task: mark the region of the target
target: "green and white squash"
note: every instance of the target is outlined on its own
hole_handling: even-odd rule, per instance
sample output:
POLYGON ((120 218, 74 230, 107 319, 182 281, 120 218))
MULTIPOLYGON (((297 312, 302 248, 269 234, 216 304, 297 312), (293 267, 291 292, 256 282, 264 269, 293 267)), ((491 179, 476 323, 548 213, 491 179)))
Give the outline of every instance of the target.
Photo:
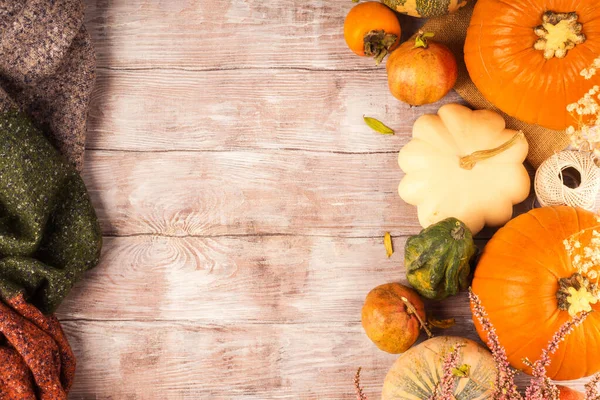
POLYGON ((400 13, 406 14, 414 17, 423 18, 437 17, 449 14, 454 12, 466 5, 468 0, 382 0, 383 3, 392 9, 400 13))
POLYGON ((470 231, 464 223, 455 218, 448 218, 422 230, 420 234, 410 237, 407 241, 405 247, 405 264, 408 282, 419 294, 426 298, 439 300, 454 295, 468 287, 468 279, 470 272, 470 262, 477 250, 470 231))
POLYGON ((459 400, 477 400, 492 399, 497 370, 491 353, 475 342, 469 339, 445 336, 440 336, 428 340, 414 347, 403 353, 390 369, 385 379, 382 394, 382 400, 411 400, 430 399, 443 376, 442 368, 445 359, 454 348, 459 347, 459 367, 466 367, 468 374, 464 377, 455 377, 454 399, 459 400))

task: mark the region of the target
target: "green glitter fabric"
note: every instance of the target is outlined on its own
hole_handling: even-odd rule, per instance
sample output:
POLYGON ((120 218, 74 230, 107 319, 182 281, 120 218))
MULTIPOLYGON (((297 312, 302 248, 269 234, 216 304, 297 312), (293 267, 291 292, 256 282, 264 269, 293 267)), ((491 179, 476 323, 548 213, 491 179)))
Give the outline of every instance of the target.
POLYGON ((91 269, 98 263, 101 247, 101 231, 83 181, 73 166, 67 162, 25 115, 17 112, 0 113, 0 295, 5 302, 19 294, 23 294, 28 301, 47 314, 54 312, 84 271, 91 269))

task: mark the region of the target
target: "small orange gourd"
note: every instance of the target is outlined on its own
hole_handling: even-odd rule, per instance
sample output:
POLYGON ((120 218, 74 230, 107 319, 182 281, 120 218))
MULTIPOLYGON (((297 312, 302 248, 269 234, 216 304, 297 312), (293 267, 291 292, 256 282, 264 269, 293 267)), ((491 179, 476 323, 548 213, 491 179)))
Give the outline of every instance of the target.
MULTIPOLYGON (((577 255, 584 256, 584 248, 588 247, 594 237, 600 237, 600 223, 595 215, 588 211, 566 206, 535 209, 512 220, 497 232, 486 246, 476 270, 472 287, 484 306, 512 365, 519 369, 529 370, 523 362, 524 358, 534 361, 539 359, 542 351, 562 325, 586 305, 572 296, 572 289, 596 292, 595 284, 599 276, 600 268, 597 264, 585 274, 581 275, 572 262, 577 255), (566 242, 569 238, 577 240, 582 246, 574 246, 576 252, 568 255, 566 242)), ((558 350, 551 358, 552 362, 548 369, 548 376, 553 379, 562 380, 577 379, 600 372, 600 304, 588 297, 591 313, 561 344, 558 350)), ((475 318, 476 329, 485 342, 487 336, 475 318)))
POLYGON ((504 112, 525 122, 538 124, 547 128, 561 130, 577 122, 567 110, 567 105, 578 101, 592 86, 600 84, 600 73, 588 81, 581 76, 581 71, 591 66, 600 53, 600 8, 597 0, 479 0, 475 7, 465 43, 465 60, 471 79, 485 97, 504 112))

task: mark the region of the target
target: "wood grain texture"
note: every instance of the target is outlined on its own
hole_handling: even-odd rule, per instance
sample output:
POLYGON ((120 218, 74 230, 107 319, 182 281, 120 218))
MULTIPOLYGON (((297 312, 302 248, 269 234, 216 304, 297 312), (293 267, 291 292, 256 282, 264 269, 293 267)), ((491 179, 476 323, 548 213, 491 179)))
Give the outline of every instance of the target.
POLYGON ((195 153, 186 152, 148 153, 92 151, 87 153, 84 176, 106 235, 157 234, 175 236, 193 235, 210 236, 235 235, 266 235, 273 234, 369 237, 382 236, 386 230, 396 236, 418 232, 420 228, 415 217, 415 210, 401 201, 397 194, 397 186, 403 174, 397 166, 397 154, 353 154, 240 151, 195 153))
POLYGON ((65 321, 64 326, 79 355, 79 370, 70 399, 228 399, 337 399, 351 399, 353 391, 352 376, 360 364, 364 369, 364 383, 375 398, 387 369, 396 357, 380 353, 360 331, 357 325, 338 324, 266 325, 238 324, 234 326, 208 325, 186 322, 149 323, 135 322, 104 322, 94 321, 83 324, 65 321))
MULTIPOLYGON (((364 367, 363 383, 371 399, 378 398, 384 375, 396 357, 379 351, 363 333, 359 314, 366 293, 380 283, 405 280, 402 260, 405 237, 420 231, 415 209, 399 200, 396 188, 403 174, 397 166, 396 153, 409 139, 413 121, 421 114, 435 112, 442 103, 461 101, 454 92, 440 103, 415 109, 402 105, 388 94, 384 67, 349 53, 343 41, 341 25, 353 3, 349 0, 179 0, 87 0, 86 21, 98 54, 99 76, 90 111, 85 178, 106 236, 101 264, 78 283, 58 312, 78 358, 78 373, 71 399, 355 399, 351 380, 358 366, 364 367), (362 121, 363 114, 381 119, 396 130, 396 136, 382 136, 369 130, 362 121), (396 253, 388 260, 381 240, 386 230, 393 234, 396 253)), ((476 338, 465 293, 443 302, 427 305, 437 317, 456 317, 457 325, 443 333, 476 338)), ((405 37, 421 22, 401 16, 405 37)), ((517 211, 528 209, 531 199, 517 211)), ((582 389, 583 380, 572 385, 582 389)))
POLYGON ((134 71, 114 70, 99 70, 97 90, 93 94, 88 126, 89 130, 87 149, 100 149, 136 151, 193 150, 216 151, 258 149, 273 150, 300 150, 354 153, 395 151, 409 138, 415 118, 425 113, 435 113, 442 103, 462 101, 454 91, 439 104, 411 108, 392 97, 388 90, 385 67, 372 71, 345 71, 339 72, 292 70, 203 71, 155 70, 134 71), (363 123, 363 115, 377 117, 396 130, 396 137, 383 136, 373 131, 363 123))
MULTIPOLYGON (((89 321, 84 324, 68 321, 63 324, 79 357, 79 369, 70 399, 215 399, 221 400, 238 399, 252 400, 281 399, 326 400, 355 399, 352 378, 358 366, 363 366, 362 383, 370 399, 377 399, 386 373, 398 356, 381 352, 365 337, 359 324, 351 323, 295 324, 238 324, 234 326, 210 325, 188 322, 119 322, 89 321)), ((449 330, 447 334, 473 337, 469 322, 459 320, 458 324, 449 330)), ((583 381, 570 384, 574 388, 583 390, 583 381)), ((517 379, 521 383, 527 382, 527 377, 522 375, 517 379)))
MULTIPOLYGON (((274 236, 191 238, 137 236, 132 237, 106 238, 101 264, 76 286, 61 308, 59 316, 63 318, 81 318, 99 320, 192 320, 204 323, 234 324, 239 323, 269 324, 294 323, 357 323, 360 319, 360 310, 367 292, 377 285, 392 281, 406 282, 403 261, 405 237, 394 238, 395 254, 388 260, 381 238, 361 238, 274 236)), ((432 308, 447 315, 449 307, 459 306, 465 319, 469 314, 464 297, 458 303, 451 301, 435 304, 432 308)))
MULTIPOLYGON (((290 68, 336 70, 374 69, 374 62, 368 59, 355 57, 348 52, 342 34, 342 28, 345 16, 355 3, 347 0, 279 0, 275 3, 257 0, 88 0, 86 24, 95 42, 99 67, 144 69, 151 68, 165 68, 202 70, 290 68)), ((417 20, 401 16, 401 22, 405 29, 418 24, 417 20)))

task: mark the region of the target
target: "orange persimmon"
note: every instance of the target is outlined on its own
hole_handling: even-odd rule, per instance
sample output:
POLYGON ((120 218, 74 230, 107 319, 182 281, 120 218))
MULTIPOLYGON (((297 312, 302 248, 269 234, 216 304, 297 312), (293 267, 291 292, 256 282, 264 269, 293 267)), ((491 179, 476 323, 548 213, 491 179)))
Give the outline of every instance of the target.
POLYGON ((392 51, 399 45, 401 33, 401 27, 396 15, 390 8, 378 2, 367 2, 359 4, 352 8, 345 19, 344 28, 344 38, 349 48, 355 53, 360 56, 374 57, 378 63, 390 52, 392 51))

